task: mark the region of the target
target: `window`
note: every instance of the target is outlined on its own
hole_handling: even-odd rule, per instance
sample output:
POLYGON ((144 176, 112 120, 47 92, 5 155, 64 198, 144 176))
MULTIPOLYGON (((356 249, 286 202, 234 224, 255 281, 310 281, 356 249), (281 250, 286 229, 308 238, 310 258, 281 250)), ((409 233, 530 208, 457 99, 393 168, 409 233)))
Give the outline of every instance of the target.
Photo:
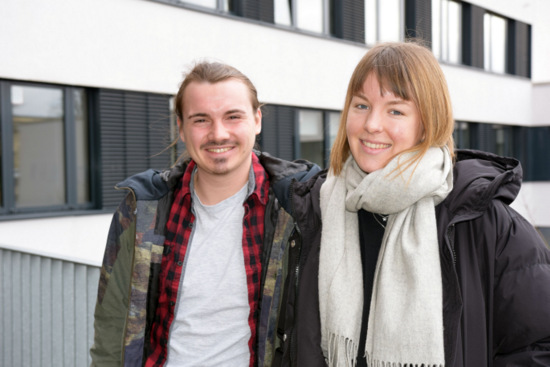
POLYGON ((455 128, 453 136, 456 148, 467 149, 471 148, 470 133, 469 124, 466 122, 461 122, 457 121, 455 124, 455 128))
POLYGON ((3 162, 0 172, 1 194, 0 213, 13 213, 57 209, 69 209, 89 207, 91 203, 88 101, 86 90, 79 88, 0 81, 0 90, 2 139, 1 150, 3 162))
POLYGON ((341 114, 338 112, 328 112, 329 137, 329 149, 331 148, 335 140, 338 131, 340 120, 341 114))
POLYGON ((507 42, 507 21, 505 18, 489 13, 484 14, 484 69, 498 73, 505 73, 506 69, 506 62, 507 50, 506 46, 507 42))
POLYGON ((458 64, 462 63, 462 9, 461 4, 455 1, 445 0, 432 0, 432 50, 435 56, 442 60, 458 64))
POLYGON ((230 0, 179 0, 179 2, 185 4, 189 4, 198 6, 211 9, 217 9, 221 10, 225 12, 228 12, 233 10, 231 7, 232 1, 230 0))
POLYGON ((340 112, 325 111, 319 110, 298 110, 298 122, 297 127, 298 131, 296 135, 299 136, 299 146, 296 150, 296 158, 303 158, 318 164, 321 168, 328 166, 331 148, 337 135, 340 119, 340 112))
POLYGON ((280 25, 293 26, 300 29, 317 33, 328 33, 329 29, 328 12, 328 0, 274 0, 275 23, 280 25))
POLYGON ((366 43, 373 45, 378 42, 395 41, 402 41, 404 37, 404 4, 403 0, 365 0, 365 21, 366 43))
POLYGON ((324 139, 323 116, 323 111, 307 110, 298 110, 298 121, 299 139, 300 149, 299 147, 298 157, 314 162, 321 166, 324 166, 324 139))

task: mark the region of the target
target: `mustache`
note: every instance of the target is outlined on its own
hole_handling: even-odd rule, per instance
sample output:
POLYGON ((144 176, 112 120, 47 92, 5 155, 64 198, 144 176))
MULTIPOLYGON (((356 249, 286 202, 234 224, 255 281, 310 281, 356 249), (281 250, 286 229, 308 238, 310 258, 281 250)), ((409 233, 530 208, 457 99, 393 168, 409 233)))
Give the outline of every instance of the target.
POLYGON ((233 145, 238 145, 237 142, 234 142, 228 139, 220 141, 209 141, 202 144, 201 144, 200 148, 202 149, 217 148, 222 146, 233 145))

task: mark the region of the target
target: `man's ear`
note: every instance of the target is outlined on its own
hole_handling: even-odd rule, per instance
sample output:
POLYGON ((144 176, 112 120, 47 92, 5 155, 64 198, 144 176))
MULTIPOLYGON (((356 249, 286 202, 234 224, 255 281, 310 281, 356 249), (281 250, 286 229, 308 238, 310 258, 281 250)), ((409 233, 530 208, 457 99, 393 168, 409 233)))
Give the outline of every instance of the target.
POLYGON ((177 120, 178 130, 181 141, 185 143, 185 141, 183 131, 183 123, 180 119, 178 116, 177 120))
POLYGON ((255 116, 255 123, 256 127, 255 129, 256 135, 260 134, 262 129, 262 113, 260 108, 258 108, 256 113, 255 116))

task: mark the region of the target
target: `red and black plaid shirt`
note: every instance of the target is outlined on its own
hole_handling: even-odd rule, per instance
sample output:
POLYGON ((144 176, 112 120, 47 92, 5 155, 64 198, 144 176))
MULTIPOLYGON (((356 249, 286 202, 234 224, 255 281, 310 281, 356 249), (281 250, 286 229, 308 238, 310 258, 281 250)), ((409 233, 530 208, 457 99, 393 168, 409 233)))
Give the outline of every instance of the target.
MULTIPOLYGON (((160 292, 157 310, 151 331, 151 346, 152 351, 146 362, 146 366, 163 366, 166 360, 169 331, 174 318, 174 314, 184 259, 195 218, 191 210, 191 202, 190 181, 195 164, 192 160, 186 170, 180 183, 174 192, 174 201, 171 207, 168 221, 166 227, 166 236, 160 274, 160 292)), ((243 222, 243 237, 242 241, 249 299, 250 311, 248 321, 251 331, 251 337, 248 343, 250 352, 250 366, 255 366, 255 349, 257 317, 260 294, 261 264, 261 251, 263 242, 265 209, 268 198, 269 183, 267 174, 256 155, 252 153, 252 162, 256 185, 253 192, 244 203, 245 211, 243 222)))

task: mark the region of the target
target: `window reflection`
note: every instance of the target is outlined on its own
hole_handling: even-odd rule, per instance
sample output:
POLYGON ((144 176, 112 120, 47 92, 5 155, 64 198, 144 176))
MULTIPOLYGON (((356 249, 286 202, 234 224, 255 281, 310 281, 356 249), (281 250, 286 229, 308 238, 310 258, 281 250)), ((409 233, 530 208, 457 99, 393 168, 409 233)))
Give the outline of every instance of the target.
POLYGON ((378 41, 384 42, 389 41, 399 41, 402 39, 401 16, 401 0, 385 0, 378 2, 379 18, 379 23, 378 27, 379 31, 379 37, 378 41))
POLYGON ((432 24, 432 48, 434 55, 442 60, 458 64, 462 62, 462 9, 461 4, 455 1, 445 0, 432 0, 432 15, 433 19, 432 24))
POLYGON ((403 0, 365 0, 365 37, 366 43, 372 45, 378 42, 397 41, 402 41, 404 32, 403 0))
POLYGON ((296 26, 297 28, 317 33, 323 33, 326 31, 324 25, 325 18, 327 15, 325 13, 325 7, 328 0, 274 0, 274 15, 275 23, 278 24, 288 26, 296 26))
POLYGON ((323 112, 321 111, 300 110, 298 115, 300 146, 301 153, 300 154, 300 158, 306 159, 315 163, 322 167, 324 166, 324 162, 323 153, 324 149, 323 116, 323 112))
POLYGON ((65 186, 64 135, 63 90, 55 88, 45 88, 13 85, 11 88, 13 125, 13 152, 15 205, 20 208, 25 207, 61 205, 65 203, 65 186))
POLYGON ((274 9, 275 15, 274 13, 275 23, 282 25, 291 26, 292 25, 291 14, 292 14, 291 9, 291 0, 274 0, 274 9))
POLYGON ((505 73, 506 69, 506 46, 507 22, 505 18, 492 14, 486 13, 484 16, 484 68, 487 70, 499 73, 505 73))
POLYGON ((203 7, 214 9, 216 9, 217 5, 217 0, 180 0, 181 3, 185 3, 197 5, 203 7))
POLYGON ((332 146, 335 140, 337 134, 340 121, 340 115, 342 115, 338 112, 330 112, 328 113, 329 123, 329 147, 333 147, 332 146))
POLYGON ((89 163, 88 124, 88 109, 86 95, 85 91, 82 89, 76 89, 73 91, 74 101, 74 111, 76 139, 75 143, 76 153, 76 178, 77 202, 80 204, 88 203, 92 199, 90 198, 89 181, 90 175, 88 161, 89 163))
POLYGON ((323 6, 324 0, 297 0, 296 3, 297 26, 298 28, 318 33, 323 33, 323 6))

